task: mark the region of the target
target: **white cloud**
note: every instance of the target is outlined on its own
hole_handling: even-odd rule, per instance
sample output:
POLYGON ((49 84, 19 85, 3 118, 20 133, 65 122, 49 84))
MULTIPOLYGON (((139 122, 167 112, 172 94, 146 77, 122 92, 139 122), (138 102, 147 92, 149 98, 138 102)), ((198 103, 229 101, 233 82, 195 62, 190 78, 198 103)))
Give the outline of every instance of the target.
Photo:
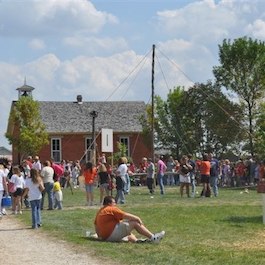
POLYGON ((73 37, 68 37, 63 40, 64 45, 65 45, 71 48, 82 49, 82 51, 86 54, 94 54, 101 53, 102 55, 105 53, 114 53, 124 51, 128 49, 128 45, 127 41, 123 38, 122 37, 116 38, 104 37, 106 38, 89 37, 79 36, 75 36, 73 37))
POLYGON ((215 0, 205 0, 192 3, 180 9, 163 11, 157 13, 157 17, 159 26, 159 30, 163 29, 169 36, 173 36, 176 38, 179 36, 192 41, 206 44, 219 42, 226 38, 232 38, 241 32, 246 22, 243 18, 243 15, 250 14, 255 11, 255 6, 254 2, 246 1, 241 1, 225 0, 215 3, 215 0))
POLYGON ((60 60, 53 54, 48 54, 46 55, 41 57, 35 61, 25 64, 22 68, 25 73, 30 73, 30 75, 36 79, 37 83, 42 83, 42 81, 56 80, 56 72, 58 69, 60 65, 60 60))
POLYGON ((253 24, 248 25, 246 28, 247 32, 249 32, 249 34, 251 34, 256 38, 261 39, 259 38, 264 39, 265 39, 265 21, 260 19, 258 19, 254 21, 253 24))
POLYGON ((39 39, 35 39, 37 38, 33 39, 29 42, 29 47, 34 50, 41 50, 45 49, 45 44, 43 40, 39 39))
POLYGON ((114 24, 118 23, 118 19, 114 16, 105 12, 98 11, 91 2, 82 0, 47 0, 43 1, 35 0, 28 0, 26 1, 6 1, 0 2, 0 32, 2 36, 23 36, 21 37, 32 36, 55 35, 57 36, 65 34, 71 35, 77 32, 82 31, 93 33, 98 32, 105 25, 109 23, 114 24))

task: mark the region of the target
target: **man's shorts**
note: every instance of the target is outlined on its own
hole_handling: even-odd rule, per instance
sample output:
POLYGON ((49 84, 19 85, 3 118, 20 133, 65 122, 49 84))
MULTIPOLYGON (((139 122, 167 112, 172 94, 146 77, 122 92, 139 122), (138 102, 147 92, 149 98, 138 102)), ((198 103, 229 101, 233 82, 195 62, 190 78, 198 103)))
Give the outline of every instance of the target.
POLYGON ((129 235, 130 235, 131 232, 130 227, 128 222, 121 222, 117 224, 116 225, 112 233, 108 239, 105 241, 116 242, 122 241, 123 238, 129 235))

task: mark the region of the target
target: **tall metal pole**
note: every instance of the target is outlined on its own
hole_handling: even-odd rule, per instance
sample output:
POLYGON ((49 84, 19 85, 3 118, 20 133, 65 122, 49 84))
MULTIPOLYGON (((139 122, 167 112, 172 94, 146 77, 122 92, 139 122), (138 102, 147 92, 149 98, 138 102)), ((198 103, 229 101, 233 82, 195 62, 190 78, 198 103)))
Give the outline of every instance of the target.
POLYGON ((155 162, 155 155, 154 138, 154 74, 155 58, 155 45, 153 44, 152 61, 152 93, 151 97, 152 95, 151 101, 152 99, 151 112, 151 122, 152 144, 152 157, 154 164, 155 162))
POLYGON ((96 142, 95 135, 95 119, 98 115, 99 114, 95 111, 91 111, 93 112, 90 112, 91 118, 92 116, 92 157, 91 161, 95 166, 96 164, 96 145, 95 140, 96 142))

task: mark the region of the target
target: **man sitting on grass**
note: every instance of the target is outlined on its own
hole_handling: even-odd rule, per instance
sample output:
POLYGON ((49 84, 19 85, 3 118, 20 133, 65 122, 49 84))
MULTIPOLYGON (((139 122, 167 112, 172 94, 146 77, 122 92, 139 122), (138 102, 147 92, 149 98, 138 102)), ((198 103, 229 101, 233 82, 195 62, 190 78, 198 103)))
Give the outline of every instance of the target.
POLYGON ((136 236, 130 232, 135 229, 138 233, 146 237, 147 237, 146 242, 157 243, 164 237, 165 231, 158 233, 154 234, 149 231, 143 224, 142 220, 137 216, 123 211, 116 206, 115 199, 111 196, 106 196, 103 201, 103 206, 98 212, 94 221, 96 232, 99 238, 111 242, 119 242, 127 238, 129 242, 143 242, 143 240, 137 240, 136 236))

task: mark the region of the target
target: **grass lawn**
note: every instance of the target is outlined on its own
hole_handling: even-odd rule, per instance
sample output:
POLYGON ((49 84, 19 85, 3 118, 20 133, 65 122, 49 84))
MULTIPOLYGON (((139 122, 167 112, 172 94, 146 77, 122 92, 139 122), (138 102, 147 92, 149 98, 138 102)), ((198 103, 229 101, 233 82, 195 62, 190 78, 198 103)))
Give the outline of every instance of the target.
MULTIPOLYGON (((196 264, 200 265, 217 264, 238 264, 257 265, 265 264, 265 232, 262 220, 262 195, 253 190, 249 190, 249 194, 242 193, 243 189, 221 189, 218 198, 180 198, 179 187, 166 187, 166 193, 163 197, 159 195, 158 187, 153 199, 149 194, 146 187, 133 187, 125 205, 119 206, 124 210, 134 214, 139 215, 148 228, 153 232, 166 231, 166 237, 158 244, 107 243, 85 238, 85 230, 94 231, 93 221, 99 206, 91 207, 85 206, 85 191, 75 190, 73 196, 69 189, 64 190, 64 211, 42 211, 43 226, 41 229, 47 233, 51 233, 59 239, 68 241, 75 244, 79 247, 89 250, 93 255, 114 261, 118 264, 176 264, 185 265, 196 264)), ((31 211, 25 211, 19 218, 28 225, 31 225, 31 211)), ((95 189, 96 202, 98 202, 98 195, 99 191, 95 189)), ((47 207, 47 198, 44 199, 47 207)), ((201 192, 201 186, 197 190, 201 192)))

